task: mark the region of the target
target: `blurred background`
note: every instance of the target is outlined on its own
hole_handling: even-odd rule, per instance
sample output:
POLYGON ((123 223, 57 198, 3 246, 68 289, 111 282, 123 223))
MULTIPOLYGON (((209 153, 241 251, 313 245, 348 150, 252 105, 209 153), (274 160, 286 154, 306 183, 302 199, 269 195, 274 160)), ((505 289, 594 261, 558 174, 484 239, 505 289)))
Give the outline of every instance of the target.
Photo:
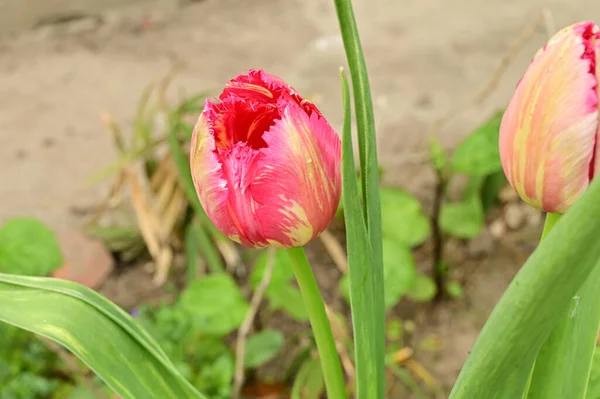
MULTIPOLYGON (((81 236, 82 224, 113 187, 112 173, 125 163, 116 137, 129 141, 139 121, 141 99, 152 84, 169 86, 160 95, 173 104, 200 93, 217 96, 226 81, 250 68, 262 69, 279 76, 316 104, 338 132, 342 118, 338 69, 346 63, 332 0, 0 0, 0 223, 17 216, 37 217, 60 236, 64 252, 90 263, 90 269, 107 271, 90 284, 129 310, 159 295, 147 266, 129 277, 129 269, 121 269, 113 247, 105 251, 81 236)), ((421 200, 424 214, 435 213, 435 189, 439 183, 429 158, 429 143, 434 136, 449 154, 475 130, 505 106, 534 53, 560 28, 583 19, 600 21, 600 2, 589 0, 353 0, 372 87, 383 185, 399 188, 421 200)), ((419 397, 443 397, 455 379, 484 321, 510 280, 537 243, 543 216, 521 204, 506 186, 498 194, 501 206, 488 214, 478 234, 449 234, 443 247, 445 260, 453 266, 452 278, 460 284, 453 301, 410 304, 394 313, 408 337, 397 349, 411 349, 398 355, 418 361, 408 368, 411 379, 424 389, 419 397)), ((330 303, 340 302, 336 284, 340 274, 323 244, 314 243, 311 257, 324 270, 318 277, 330 303)), ((414 247, 413 253, 417 269, 428 271, 435 243, 427 242, 414 247)), ((334 236, 343 244, 343 227, 333 227, 334 236)), ((161 119, 153 126, 160 131, 161 119)))
MULTIPOLYGON (((23 213, 38 216, 60 230, 68 228, 72 222, 69 205, 86 203, 90 194, 81 188, 88 177, 116 159, 114 144, 98 116, 106 111, 119 123, 132 122, 140 95, 148 84, 161 78, 175 65, 182 67, 172 88, 174 93, 217 92, 227 80, 251 68, 262 68, 282 77, 307 97, 311 97, 338 131, 341 123, 340 91, 337 70, 345 61, 332 2, 323 0, 285 1, 254 0, 250 1, 116 0, 1 0, 0 5, 0 144, 1 218, 23 213)), ((591 0, 545 0, 472 2, 468 0, 377 1, 355 0, 355 6, 372 85, 382 167, 390 168, 385 179, 417 193, 431 181, 431 172, 425 170, 427 138, 432 122, 459 102, 468 100, 488 84, 499 64, 544 8, 550 13, 551 30, 600 15, 600 4, 591 0)), ((510 65, 493 92, 486 99, 466 109, 438 133, 444 147, 451 148, 492 111, 505 105, 532 55, 548 38, 545 24, 539 24, 533 35, 510 61, 510 65)))

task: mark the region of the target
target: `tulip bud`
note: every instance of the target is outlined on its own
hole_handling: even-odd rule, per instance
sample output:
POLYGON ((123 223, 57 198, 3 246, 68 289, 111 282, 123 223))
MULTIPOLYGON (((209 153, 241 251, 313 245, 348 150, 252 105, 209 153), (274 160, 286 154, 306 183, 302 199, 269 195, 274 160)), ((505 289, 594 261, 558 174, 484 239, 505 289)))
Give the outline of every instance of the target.
POLYGON ((241 75, 229 82, 217 102, 206 101, 204 109, 195 126, 191 143, 190 163, 194 184, 201 203, 208 216, 218 229, 233 240, 249 247, 262 247, 270 245, 281 247, 301 246, 315 238, 325 229, 335 214, 341 196, 341 144, 338 136, 314 104, 303 98, 282 80, 262 71, 250 70, 247 75, 241 75))
POLYGON ((598 108, 598 82, 600 71, 595 65, 600 51, 599 28, 593 22, 581 22, 566 28, 557 33, 536 55, 519 83, 503 117, 500 129, 499 149, 503 168, 508 180, 524 201, 537 208, 548 212, 564 213, 586 189, 598 168, 597 143, 599 133, 598 108))

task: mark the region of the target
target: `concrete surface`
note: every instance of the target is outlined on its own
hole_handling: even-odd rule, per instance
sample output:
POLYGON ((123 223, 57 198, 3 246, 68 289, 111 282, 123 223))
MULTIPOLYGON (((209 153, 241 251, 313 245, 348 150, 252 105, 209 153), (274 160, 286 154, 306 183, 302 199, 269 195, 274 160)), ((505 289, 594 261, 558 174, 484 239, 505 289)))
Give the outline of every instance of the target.
MULTIPOLYGON (((112 140, 98 117, 101 111, 109 111, 121 124, 131 124, 143 87, 165 75, 174 61, 184 61, 186 67, 175 82, 178 91, 190 94, 209 89, 218 90, 226 80, 250 68, 263 68, 285 79, 305 95, 313 98, 337 130, 341 122, 338 68, 345 63, 332 2, 323 0, 209 0, 184 5, 169 1, 125 10, 99 7, 106 0, 87 0, 76 3, 93 11, 91 18, 77 18, 63 25, 46 18, 47 23, 20 22, 25 26, 38 26, 21 34, 0 36, 0 221, 15 215, 38 216, 60 231, 76 223, 68 209, 71 205, 96 199, 105 187, 84 188, 85 179, 116 158, 112 140)), ((556 29, 579 20, 600 17, 600 2, 589 0, 479 0, 354 0, 370 73, 375 104, 381 162, 387 170, 386 181, 424 195, 431 178, 423 156, 430 124, 437 117, 484 86, 512 44, 544 5, 550 10, 556 29)), ((439 134, 444 147, 453 148, 467 132, 508 101, 514 86, 536 50, 548 37, 542 26, 520 52, 491 96, 458 117, 439 134)), ((21 17, 31 6, 50 5, 49 0, 30 1, 0 0, 2 24, 21 17)))

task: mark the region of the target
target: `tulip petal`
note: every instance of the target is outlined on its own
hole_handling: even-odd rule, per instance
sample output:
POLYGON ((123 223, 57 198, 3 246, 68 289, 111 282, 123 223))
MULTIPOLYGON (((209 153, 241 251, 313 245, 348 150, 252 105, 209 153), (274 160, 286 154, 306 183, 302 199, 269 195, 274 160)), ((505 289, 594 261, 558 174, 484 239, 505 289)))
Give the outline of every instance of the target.
POLYGON ((252 197, 260 205, 255 211, 265 236, 271 244, 288 247, 303 245, 320 234, 327 226, 335 213, 339 202, 341 181, 340 169, 341 147, 340 139, 325 119, 317 113, 307 114, 303 106, 295 102, 290 102, 285 109, 281 119, 262 136, 269 147, 260 149, 263 155, 259 162, 261 172, 252 186, 252 197))
POLYGON ((500 130, 500 154, 505 173, 510 183, 526 202, 545 211, 563 213, 588 186, 598 124, 596 82, 593 51, 590 58, 589 48, 597 38, 598 28, 592 23, 580 23, 564 29, 555 35, 544 48, 539 51, 519 83, 504 115, 500 130))
POLYGON ((216 144, 206 119, 206 110, 210 109, 211 103, 207 101, 204 112, 200 116, 196 124, 192 135, 190 164, 193 181, 201 203, 207 215, 219 230, 236 242, 240 242, 239 232, 228 211, 228 193, 227 182, 224 178, 221 165, 215 152, 216 144))
MULTIPOLYGON (((598 119, 596 135, 595 149, 594 170, 596 174, 600 174, 600 146, 598 142, 600 139, 600 110, 598 114, 598 119)), ((597 85, 596 86, 596 91, 597 97, 600 102, 600 67, 596 63, 596 68, 595 72, 597 85)), ((595 58, 597 63, 600 58, 600 40, 597 40, 595 46, 595 58)), ((600 103, 598 107, 600 109, 600 103)))

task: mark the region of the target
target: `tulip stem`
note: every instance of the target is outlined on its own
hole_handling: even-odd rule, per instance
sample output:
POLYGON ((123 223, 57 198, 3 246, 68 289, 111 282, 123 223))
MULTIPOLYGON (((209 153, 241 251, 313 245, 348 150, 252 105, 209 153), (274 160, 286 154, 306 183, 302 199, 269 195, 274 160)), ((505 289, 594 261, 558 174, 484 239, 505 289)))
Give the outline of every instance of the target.
POLYGON ((561 216, 561 214, 551 213, 547 213, 545 222, 543 230, 540 241, 543 240, 552 229, 559 220, 561 216))
POLYGON ((328 398, 333 399, 343 399, 347 398, 345 385, 340 361, 336 346, 322 296, 321 295, 315 278, 303 248, 297 247, 288 250, 294 273, 300 289, 307 311, 319 354, 328 398))

